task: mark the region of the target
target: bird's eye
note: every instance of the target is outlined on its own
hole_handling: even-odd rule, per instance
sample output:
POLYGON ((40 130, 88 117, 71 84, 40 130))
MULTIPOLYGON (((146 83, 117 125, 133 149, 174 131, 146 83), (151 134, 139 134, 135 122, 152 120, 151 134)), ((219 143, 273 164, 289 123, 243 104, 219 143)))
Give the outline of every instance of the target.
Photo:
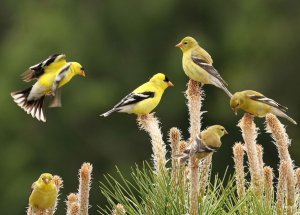
POLYGON ((221 130, 222 131, 224 131, 223 127, 221 130))
POLYGON ((84 71, 84 69, 85 68, 81 67, 81 71, 84 71))
POLYGON ((184 45, 187 45, 189 43, 185 42, 184 41, 184 45))
POLYGON ((168 77, 165 76, 164 82, 169 82, 169 81, 168 77))

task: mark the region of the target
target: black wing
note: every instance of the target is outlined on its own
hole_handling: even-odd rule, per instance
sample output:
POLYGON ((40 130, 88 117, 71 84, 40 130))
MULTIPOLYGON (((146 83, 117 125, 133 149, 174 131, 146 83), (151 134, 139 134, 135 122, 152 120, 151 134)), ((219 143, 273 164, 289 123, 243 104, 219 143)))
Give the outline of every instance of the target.
POLYGON ((209 64, 204 60, 199 57, 192 54, 191 59, 192 57, 193 62, 209 73, 211 75, 219 80, 223 85, 228 86, 228 84, 223 80, 221 76, 218 72, 213 66, 209 64))
POLYGON ((285 112, 286 112, 288 108, 282 105, 271 99, 264 96, 258 95, 247 95, 250 99, 264 103, 276 108, 277 108, 282 111, 285 112))
POLYGON ((67 57, 63 54, 53 54, 43 61, 42 61, 39 63, 30 67, 30 68, 21 75, 23 81, 28 82, 33 81, 31 80, 37 79, 43 74, 44 74, 45 70, 44 72, 45 67, 46 67, 55 61, 61 60, 66 58, 67 57))
POLYGON ((141 93, 131 93, 129 94, 121 100, 118 104, 114 106, 114 108, 118 108, 129 105, 137 103, 141 101, 149 98, 153 98, 155 95, 155 93, 153 92, 145 92, 141 93))

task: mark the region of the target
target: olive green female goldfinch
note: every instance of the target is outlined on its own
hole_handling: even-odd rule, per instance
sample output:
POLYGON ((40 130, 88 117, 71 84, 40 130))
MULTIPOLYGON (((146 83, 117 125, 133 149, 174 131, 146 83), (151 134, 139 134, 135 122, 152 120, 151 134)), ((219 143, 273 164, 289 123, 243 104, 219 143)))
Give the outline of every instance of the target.
POLYGON ((164 92, 168 87, 173 85, 165 75, 160 72, 152 77, 149 81, 137 88, 125 97, 117 104, 110 110, 100 116, 106 117, 115 112, 124 112, 129 114, 144 115, 150 113, 159 103, 164 92))
POLYGON ((33 80, 37 80, 34 85, 24 90, 14 92, 10 93, 13 98, 15 103, 27 112, 27 114, 31 114, 33 118, 36 118, 40 121, 46 122, 46 118, 44 114, 43 105, 45 96, 53 96, 51 107, 60 107, 60 93, 58 89, 69 82, 75 75, 86 76, 83 67, 79 63, 75 62, 67 62, 65 54, 55 54, 50 56, 43 61, 37 64, 30 67, 27 71, 23 73, 22 77, 22 81, 29 82, 33 80))
POLYGON ((203 84, 210 84, 222 89, 229 97, 233 96, 227 88, 228 84, 223 80, 221 76, 218 72, 213 66, 213 61, 211 57, 204 49, 200 47, 198 43, 194 38, 190 37, 186 37, 181 40, 182 41, 175 46, 178 47, 182 50, 183 54, 182 63, 184 72, 190 79, 194 80, 203 84))
POLYGON ((184 151, 182 155, 178 156, 180 160, 180 163, 184 163, 186 160, 192 156, 194 156, 200 160, 204 158, 210 154, 215 152, 222 146, 221 137, 228 133, 224 127, 220 125, 214 125, 209 127, 198 135, 196 137, 195 141, 184 151))
POLYGON ((32 187, 32 191, 29 198, 29 205, 33 210, 34 212, 38 210, 43 210, 48 209, 54 206, 55 202, 56 202, 58 193, 57 188, 54 182, 52 174, 48 173, 43 173, 36 182, 33 183, 32 187))
POLYGON ((233 110, 236 114, 239 109, 241 109, 255 116, 260 117, 264 117, 269 113, 285 118, 294 124, 297 124, 295 120, 294 120, 285 113, 286 112, 288 108, 281 105, 275 101, 271 99, 266 97, 262 94, 258 92, 251 90, 244 90, 246 91, 237 92, 233 95, 230 101, 230 105, 233 110))

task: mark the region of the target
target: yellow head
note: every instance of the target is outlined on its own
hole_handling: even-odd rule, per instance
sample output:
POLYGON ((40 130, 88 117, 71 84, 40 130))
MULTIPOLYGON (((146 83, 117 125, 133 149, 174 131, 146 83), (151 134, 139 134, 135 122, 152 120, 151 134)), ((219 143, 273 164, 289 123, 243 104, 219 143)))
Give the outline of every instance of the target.
POLYGON ((159 87, 162 87, 160 88, 165 89, 170 86, 174 86, 169 80, 167 76, 161 73, 158 73, 152 77, 149 82, 153 83, 159 87))
POLYGON ((228 133, 224 127, 220 125, 212 125, 214 126, 210 126, 210 127, 206 129, 209 130, 216 134, 220 137, 221 137, 226 134, 228 134, 228 133))
POLYGON ((46 184, 50 184, 48 183, 52 182, 53 178, 53 175, 49 173, 43 173, 39 178, 39 182, 46 184))
POLYGON ((72 71, 76 74, 74 75, 79 75, 85 77, 85 72, 83 67, 77 62, 72 62, 71 65, 72 71))
POLYGON ((231 97, 230 102, 230 106, 235 113, 236 115, 237 113, 237 111, 241 108, 245 101, 245 99, 243 93, 239 92, 237 92, 231 97))
POLYGON ((188 37, 190 36, 183 38, 180 43, 177 44, 176 47, 179 47, 182 51, 183 52, 190 50, 190 49, 195 47, 198 46, 198 42, 192 37, 188 37))

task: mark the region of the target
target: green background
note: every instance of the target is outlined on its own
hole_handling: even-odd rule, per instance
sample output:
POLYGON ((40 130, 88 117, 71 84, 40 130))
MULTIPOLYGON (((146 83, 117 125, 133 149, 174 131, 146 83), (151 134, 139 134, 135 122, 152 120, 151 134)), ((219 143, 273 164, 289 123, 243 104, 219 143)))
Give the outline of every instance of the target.
MULTIPOLYGON (((184 137, 188 139, 188 115, 183 93, 188 79, 183 72, 181 62, 182 52, 174 47, 185 35, 194 36, 199 42, 213 57, 214 65, 229 84, 229 88, 232 92, 248 89, 257 90, 289 107, 288 114, 299 122, 300 92, 299 80, 300 20, 300 1, 267 0, 237 1, 176 1, 172 0, 138 1, 122 1, 113 0, 99 1, 87 0, 83 1, 73 0, 58 1, 42 0, 29 1, 3 0, 0 7, 0 64, 1 68, 0 89, 0 202, 1 214, 25 214, 31 185, 41 173, 46 172, 60 175, 65 180, 57 212, 64 215, 66 194, 77 191, 78 182, 77 177, 78 169, 85 160, 94 164, 90 214, 97 214, 98 206, 104 206, 105 202, 99 191, 99 181, 103 179, 103 174, 115 172, 115 165, 128 174, 135 163, 141 164, 143 160, 151 160, 151 147, 148 135, 142 131, 138 130, 135 115, 115 114, 106 119, 98 116, 109 109, 134 88, 145 82, 155 73, 164 72, 174 84, 174 88, 167 89, 160 104, 155 110, 162 123, 164 138, 167 142, 167 131, 175 125, 182 130, 184 137), (29 84, 21 81, 20 74, 30 66, 42 60, 53 53, 65 53, 69 61, 79 61, 86 70, 86 78, 76 77, 62 90, 63 107, 59 109, 46 109, 47 123, 42 123, 28 115, 15 104, 9 94, 13 91, 27 88, 29 84)), ((203 127, 214 124, 223 124, 230 134, 224 137, 222 149, 213 157, 213 172, 224 173, 226 166, 233 172, 232 147, 235 141, 243 141, 237 124, 242 115, 235 116, 229 106, 229 99, 221 90, 211 86, 205 86, 206 97, 203 109, 209 112, 204 115, 203 127)), ((278 165, 278 158, 276 148, 269 135, 264 133, 264 119, 255 119, 260 131, 258 142, 265 147, 264 161, 276 169, 278 165)), ((296 165, 300 162, 299 127, 282 119, 293 142, 290 151, 296 165)))

